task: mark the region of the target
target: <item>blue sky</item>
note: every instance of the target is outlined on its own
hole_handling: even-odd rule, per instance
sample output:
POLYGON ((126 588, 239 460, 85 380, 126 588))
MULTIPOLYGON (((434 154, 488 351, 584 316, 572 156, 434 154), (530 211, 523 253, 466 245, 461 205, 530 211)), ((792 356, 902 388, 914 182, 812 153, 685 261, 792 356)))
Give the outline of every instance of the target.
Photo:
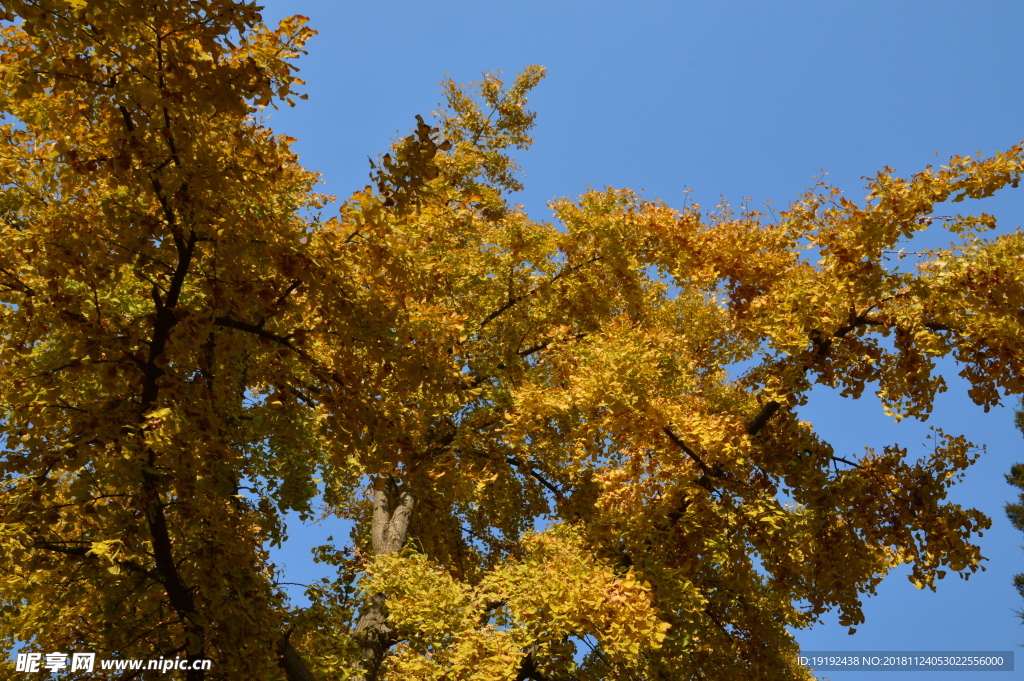
MULTIPOLYGON (((713 207, 723 195, 733 203, 787 205, 822 172, 855 201, 863 199, 863 179, 887 165, 907 175, 954 155, 993 154, 1024 139, 1023 41, 1024 3, 923 1, 796 2, 608 2, 602 1, 434 2, 292 0, 266 3, 267 22, 292 14, 305 14, 318 32, 300 63, 309 100, 273 113, 270 123, 278 132, 294 136, 303 164, 324 174, 325 190, 342 198, 367 184, 367 156, 375 156, 441 102, 440 83, 448 74, 460 84, 479 79, 483 71, 502 70, 508 80, 528 64, 542 64, 549 74, 530 97, 530 108, 538 112, 534 147, 518 155, 527 189, 512 198, 538 220, 550 218, 545 202, 607 185, 633 188, 678 207, 687 188, 690 200, 713 207)), ((966 582, 950 575, 935 593, 915 590, 902 571, 892 574, 866 603, 867 620, 852 637, 832 619, 796 636, 805 650, 1013 650, 1024 641, 1024 629, 1013 611, 1024 604, 1011 586, 1012 574, 1024 571, 1021 534, 1011 528, 1001 508, 1015 492, 1002 478, 1013 462, 1024 460, 1024 440, 1011 424, 1014 401, 986 413, 969 401, 952 362, 941 364, 950 384, 928 423, 891 423, 871 395, 855 403, 820 389, 801 412, 844 455, 897 442, 921 453, 929 425, 962 435, 988 449, 950 499, 982 510, 993 518, 993 528, 980 539, 989 567, 966 582)), ((326 524, 316 527, 291 526, 292 541, 274 555, 292 581, 302 582, 322 573, 305 558, 304 548, 348 531, 326 524)), ((1001 232, 1024 224, 1024 190, 1007 190, 994 198, 938 212, 987 211, 999 218, 1001 232)), ((907 249, 945 245, 951 238, 936 225, 907 249)), ((827 672, 839 681, 885 678, 873 672, 827 672)), ((967 671, 927 674, 934 681, 971 679, 967 671)), ((1018 651, 1018 670, 1024 668, 1024 651, 1018 651)))

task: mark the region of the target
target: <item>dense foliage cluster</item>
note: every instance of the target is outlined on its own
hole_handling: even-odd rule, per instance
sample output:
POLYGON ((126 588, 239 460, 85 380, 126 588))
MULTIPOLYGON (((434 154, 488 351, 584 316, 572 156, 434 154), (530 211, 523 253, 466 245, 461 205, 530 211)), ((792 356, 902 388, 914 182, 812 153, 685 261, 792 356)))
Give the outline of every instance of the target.
POLYGON ((854 398, 871 388, 894 418, 926 418, 943 383, 934 358, 952 355, 963 365, 973 401, 987 408, 1024 389, 1024 233, 981 238, 996 223, 990 215, 943 219, 959 243, 925 255, 907 272, 891 255, 905 239, 931 225, 936 203, 983 197, 1020 180, 1024 155, 1020 145, 988 159, 958 158, 904 180, 887 169, 872 178, 863 206, 820 184, 772 219, 753 211, 678 209, 612 188, 552 203, 558 225, 533 221, 505 197, 520 188, 510 151, 530 144, 526 95, 544 73, 530 66, 508 87, 492 74, 470 88, 445 83, 446 108, 375 162, 371 181, 325 220, 316 178, 261 121, 260 108, 296 97, 293 61, 312 32, 298 16, 268 30, 253 4, 228 0, 4 0, 0 58, 0 234, 0 642, 129 658, 212 658, 212 670, 188 672, 188 679, 806 679, 787 628, 808 626, 830 609, 850 628, 863 620, 860 600, 893 567, 909 563, 917 586, 979 569, 980 551, 970 540, 989 520, 944 498, 978 453, 967 440, 938 430, 929 452, 893 446, 855 458, 838 454, 795 414, 814 383, 835 387, 854 398), (317 557, 338 567, 338 580, 310 587, 311 607, 290 608, 264 548, 282 539, 284 511, 309 513, 320 482, 328 510, 356 525, 348 548, 322 547, 317 557))

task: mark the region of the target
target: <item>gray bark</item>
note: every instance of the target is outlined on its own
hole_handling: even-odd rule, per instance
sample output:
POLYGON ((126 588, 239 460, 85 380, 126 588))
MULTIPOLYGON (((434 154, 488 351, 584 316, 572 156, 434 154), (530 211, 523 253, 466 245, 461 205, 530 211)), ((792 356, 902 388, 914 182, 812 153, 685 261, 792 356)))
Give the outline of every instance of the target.
MULTIPOLYGON (((375 556, 400 551, 405 544, 415 501, 405 485, 400 487, 392 476, 380 475, 374 491, 374 504, 371 529, 372 549, 375 556)), ((355 628, 355 637, 361 648, 361 654, 355 681, 376 681, 381 664, 388 649, 395 641, 393 629, 389 626, 384 594, 372 594, 364 605, 355 628)))
POLYGON ((302 658, 289 641, 289 636, 286 632, 280 639, 278 645, 278 664, 284 672, 288 681, 315 681, 315 678, 309 670, 302 658))

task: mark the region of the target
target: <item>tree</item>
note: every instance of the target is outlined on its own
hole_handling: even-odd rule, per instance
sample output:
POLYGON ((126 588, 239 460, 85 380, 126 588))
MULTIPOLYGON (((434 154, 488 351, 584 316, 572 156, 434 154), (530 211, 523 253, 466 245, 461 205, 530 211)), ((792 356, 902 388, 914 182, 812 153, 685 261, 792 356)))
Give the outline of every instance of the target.
POLYGON ((902 239, 929 227, 935 203, 987 196, 1020 178, 1024 147, 985 159, 961 158, 902 180, 886 169, 873 178, 863 207, 820 184, 772 221, 755 211, 675 209, 624 190, 595 191, 553 204, 560 226, 532 221, 505 197, 520 188, 509 149, 527 147, 534 116, 524 107, 543 70, 530 66, 508 88, 493 73, 470 89, 448 82, 436 128, 423 121, 373 166, 372 181, 324 221, 316 179, 259 119, 260 108, 294 96, 294 59, 311 32, 298 17, 267 30, 253 5, 225 0, 4 1, 3 70, 2 208, 0 390, 4 444, 0 493, 0 628, 4 644, 96 651, 101 657, 213 659, 211 670, 189 670, 186 678, 515 679, 807 679, 786 626, 807 627, 832 608, 850 628, 863 620, 859 599, 896 565, 911 564, 915 585, 930 588, 950 570, 969 577, 983 559, 970 538, 990 524, 984 514, 944 501, 947 490, 979 454, 964 438, 936 430, 934 446, 919 460, 897 444, 855 459, 839 455, 795 414, 816 382, 858 399, 869 384, 893 418, 927 418, 935 394, 946 389, 933 358, 951 355, 964 365, 973 401, 987 408, 1024 389, 1021 317, 1024 234, 979 237, 996 222, 988 215, 942 218, 961 243, 925 255, 910 273, 890 256, 902 239), (317 557, 339 568, 336 581, 310 586, 311 608, 290 608, 263 547, 284 537, 283 511, 311 512, 319 481, 329 512, 355 522, 351 547, 322 546, 317 557))
MULTIPOLYGON (((1024 532, 1024 464, 1018 463, 1012 466, 1009 474, 1005 476, 1007 483, 1022 491, 1018 502, 1005 504, 1005 510, 1014 528, 1024 532)), ((1015 425, 1024 435, 1024 401, 1023 399, 1015 413, 1015 425)), ((1019 594, 1024 598, 1024 572, 1014 576, 1013 583, 1019 594)), ((1024 609, 1017 613, 1024 621, 1024 609)))

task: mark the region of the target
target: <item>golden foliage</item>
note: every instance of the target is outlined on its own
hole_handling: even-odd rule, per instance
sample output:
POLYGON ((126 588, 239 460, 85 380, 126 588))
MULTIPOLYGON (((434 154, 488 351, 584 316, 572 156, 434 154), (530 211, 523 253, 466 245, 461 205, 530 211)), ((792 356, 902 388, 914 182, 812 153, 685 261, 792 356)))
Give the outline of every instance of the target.
POLYGON ((534 222, 504 196, 520 187, 509 151, 530 144, 526 95, 544 73, 530 66, 507 88, 494 73, 472 88, 445 83, 448 108, 395 144, 374 168, 373 181, 323 222, 316 178, 259 119, 260 108, 296 97, 293 60, 311 33, 299 16, 268 30, 250 4, 224 1, 5 1, 0 76, 0 232, 0 423, 5 445, 0 464, 0 641, 144 659, 177 654, 215 659, 210 677, 270 679, 293 673, 277 660, 284 631, 320 678, 370 678, 367 636, 355 627, 378 595, 386 603, 381 674, 392 679, 635 678, 801 679, 787 626, 807 626, 831 608, 851 628, 863 620, 860 601, 892 567, 909 562, 921 588, 952 571, 968 576, 982 559, 971 538, 989 519, 945 501, 946 491, 977 456, 970 442, 938 431, 923 458, 896 445, 849 462, 794 414, 815 382, 855 397, 873 388, 892 417, 925 419, 944 384, 934 359, 951 355, 963 364, 972 400, 988 409, 1004 394, 1023 392, 1024 235, 978 236, 995 225, 991 216, 948 218, 960 244, 925 255, 913 272, 895 267, 891 252, 932 222, 936 203, 983 197, 1020 180, 1022 147, 985 159, 961 158, 902 180, 887 169, 872 179, 862 207, 820 184, 771 221, 754 211, 674 209, 628 190, 607 189, 552 203, 559 225, 534 222), (319 478, 329 510, 356 523, 354 554, 323 548, 318 556, 340 569, 337 581, 310 587, 311 608, 290 610, 263 547, 283 538, 282 511, 310 513, 319 478), (399 527, 389 486, 405 494, 408 527, 399 527), (404 552, 377 548, 409 533, 404 552))

